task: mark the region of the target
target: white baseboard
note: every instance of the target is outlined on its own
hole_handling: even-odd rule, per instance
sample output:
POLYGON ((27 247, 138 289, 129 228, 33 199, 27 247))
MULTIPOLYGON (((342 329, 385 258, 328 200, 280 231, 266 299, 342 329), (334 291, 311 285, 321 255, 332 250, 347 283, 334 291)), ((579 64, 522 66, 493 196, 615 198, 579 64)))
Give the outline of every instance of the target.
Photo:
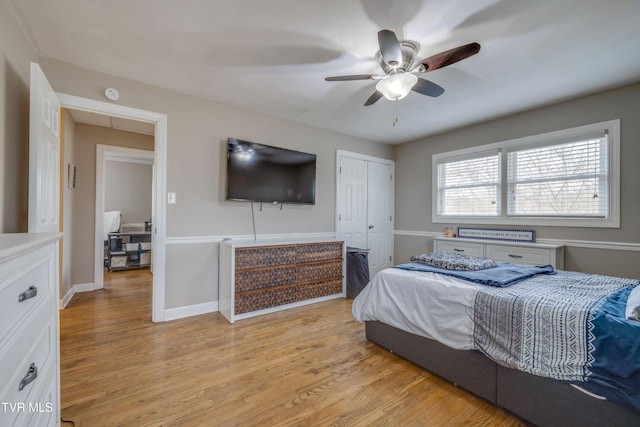
POLYGON ((60 309, 64 309, 69 303, 73 297, 76 293, 87 292, 95 290, 94 283, 86 283, 82 284, 77 284, 72 286, 59 302, 60 309))
POLYGON ((65 309, 68 304, 71 300, 75 294, 74 287, 71 287, 65 295, 60 299, 59 304, 59 309, 65 309))
POLYGON ((86 283, 82 284, 77 284, 73 286, 74 292, 77 293, 83 292, 87 292, 95 290, 95 284, 93 283, 86 283))
POLYGON ((202 303, 189 306, 180 307, 168 309, 165 310, 165 317, 164 321, 169 321, 197 315, 206 314, 215 312, 219 311, 218 306, 218 301, 214 301, 212 302, 202 303))

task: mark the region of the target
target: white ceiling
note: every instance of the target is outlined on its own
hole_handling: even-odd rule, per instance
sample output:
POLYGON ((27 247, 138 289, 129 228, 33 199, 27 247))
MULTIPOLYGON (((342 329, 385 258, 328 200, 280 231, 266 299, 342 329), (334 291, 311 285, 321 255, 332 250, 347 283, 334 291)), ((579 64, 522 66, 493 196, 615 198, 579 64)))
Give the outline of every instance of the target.
POLYGON ((163 0, 62 0, 58 1, 10 0, 39 54, 88 68, 256 111, 376 141, 397 143, 640 80, 640 0, 269 0, 163 0), (380 68, 374 59, 377 49, 377 31, 384 28, 394 30, 399 38, 419 42, 419 59, 472 41, 482 44, 480 53, 463 61, 423 75, 447 90, 437 99, 414 93, 396 103, 383 99, 368 108, 362 105, 376 87, 373 81, 325 82, 325 76, 378 73, 380 68), (396 113, 399 120, 395 127, 392 122, 396 113))

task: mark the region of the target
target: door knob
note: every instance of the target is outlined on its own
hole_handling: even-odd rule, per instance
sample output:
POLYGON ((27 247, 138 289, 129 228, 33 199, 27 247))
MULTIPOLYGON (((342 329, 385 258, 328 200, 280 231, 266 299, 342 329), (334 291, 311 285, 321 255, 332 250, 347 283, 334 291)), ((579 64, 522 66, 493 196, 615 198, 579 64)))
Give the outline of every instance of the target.
POLYGON ((368 227, 369 229, 373 229, 374 227, 374 225, 369 225, 368 227))

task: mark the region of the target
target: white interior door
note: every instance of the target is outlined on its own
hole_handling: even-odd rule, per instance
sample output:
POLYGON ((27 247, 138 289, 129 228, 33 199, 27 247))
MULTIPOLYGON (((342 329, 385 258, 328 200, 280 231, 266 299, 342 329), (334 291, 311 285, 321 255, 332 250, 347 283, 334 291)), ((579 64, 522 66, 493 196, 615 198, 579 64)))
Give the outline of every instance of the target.
POLYGON ((346 245, 361 248, 368 248, 367 243, 367 184, 368 175, 367 172, 367 162, 359 159, 342 156, 339 162, 339 207, 339 238, 345 241, 346 245))
POLYGON ((370 276, 385 268, 393 266, 393 240, 394 224, 393 220, 394 206, 394 186, 393 179, 394 167, 393 162, 383 159, 377 159, 352 153, 338 152, 337 197, 337 235, 339 239, 344 240, 347 245, 370 250, 368 256, 370 276))
POLYGON ((393 220, 394 208, 393 189, 393 170, 392 165, 370 161, 368 165, 368 218, 367 239, 370 250, 369 259, 370 274, 373 275, 382 269, 391 267, 393 260, 393 220))
POLYGON ((60 104, 54 92, 38 64, 31 62, 30 91, 29 182, 28 232, 59 232, 60 226, 60 104))

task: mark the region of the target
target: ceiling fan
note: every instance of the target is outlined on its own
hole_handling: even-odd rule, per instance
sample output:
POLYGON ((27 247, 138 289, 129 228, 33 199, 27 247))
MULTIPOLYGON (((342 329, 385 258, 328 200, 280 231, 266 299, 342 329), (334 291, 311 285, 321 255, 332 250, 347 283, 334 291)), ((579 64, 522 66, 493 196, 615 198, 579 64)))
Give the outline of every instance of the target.
POLYGON ((411 90, 424 95, 435 97, 441 96, 445 88, 416 75, 439 69, 460 61, 478 53, 481 47, 479 43, 472 43, 447 50, 421 60, 416 60, 418 45, 410 41, 399 41, 392 30, 380 30, 378 34, 379 50, 376 57, 385 75, 368 74, 326 77, 325 81, 377 80, 376 90, 363 105, 368 106, 373 104, 383 97, 392 100, 398 100, 404 98, 411 90))

